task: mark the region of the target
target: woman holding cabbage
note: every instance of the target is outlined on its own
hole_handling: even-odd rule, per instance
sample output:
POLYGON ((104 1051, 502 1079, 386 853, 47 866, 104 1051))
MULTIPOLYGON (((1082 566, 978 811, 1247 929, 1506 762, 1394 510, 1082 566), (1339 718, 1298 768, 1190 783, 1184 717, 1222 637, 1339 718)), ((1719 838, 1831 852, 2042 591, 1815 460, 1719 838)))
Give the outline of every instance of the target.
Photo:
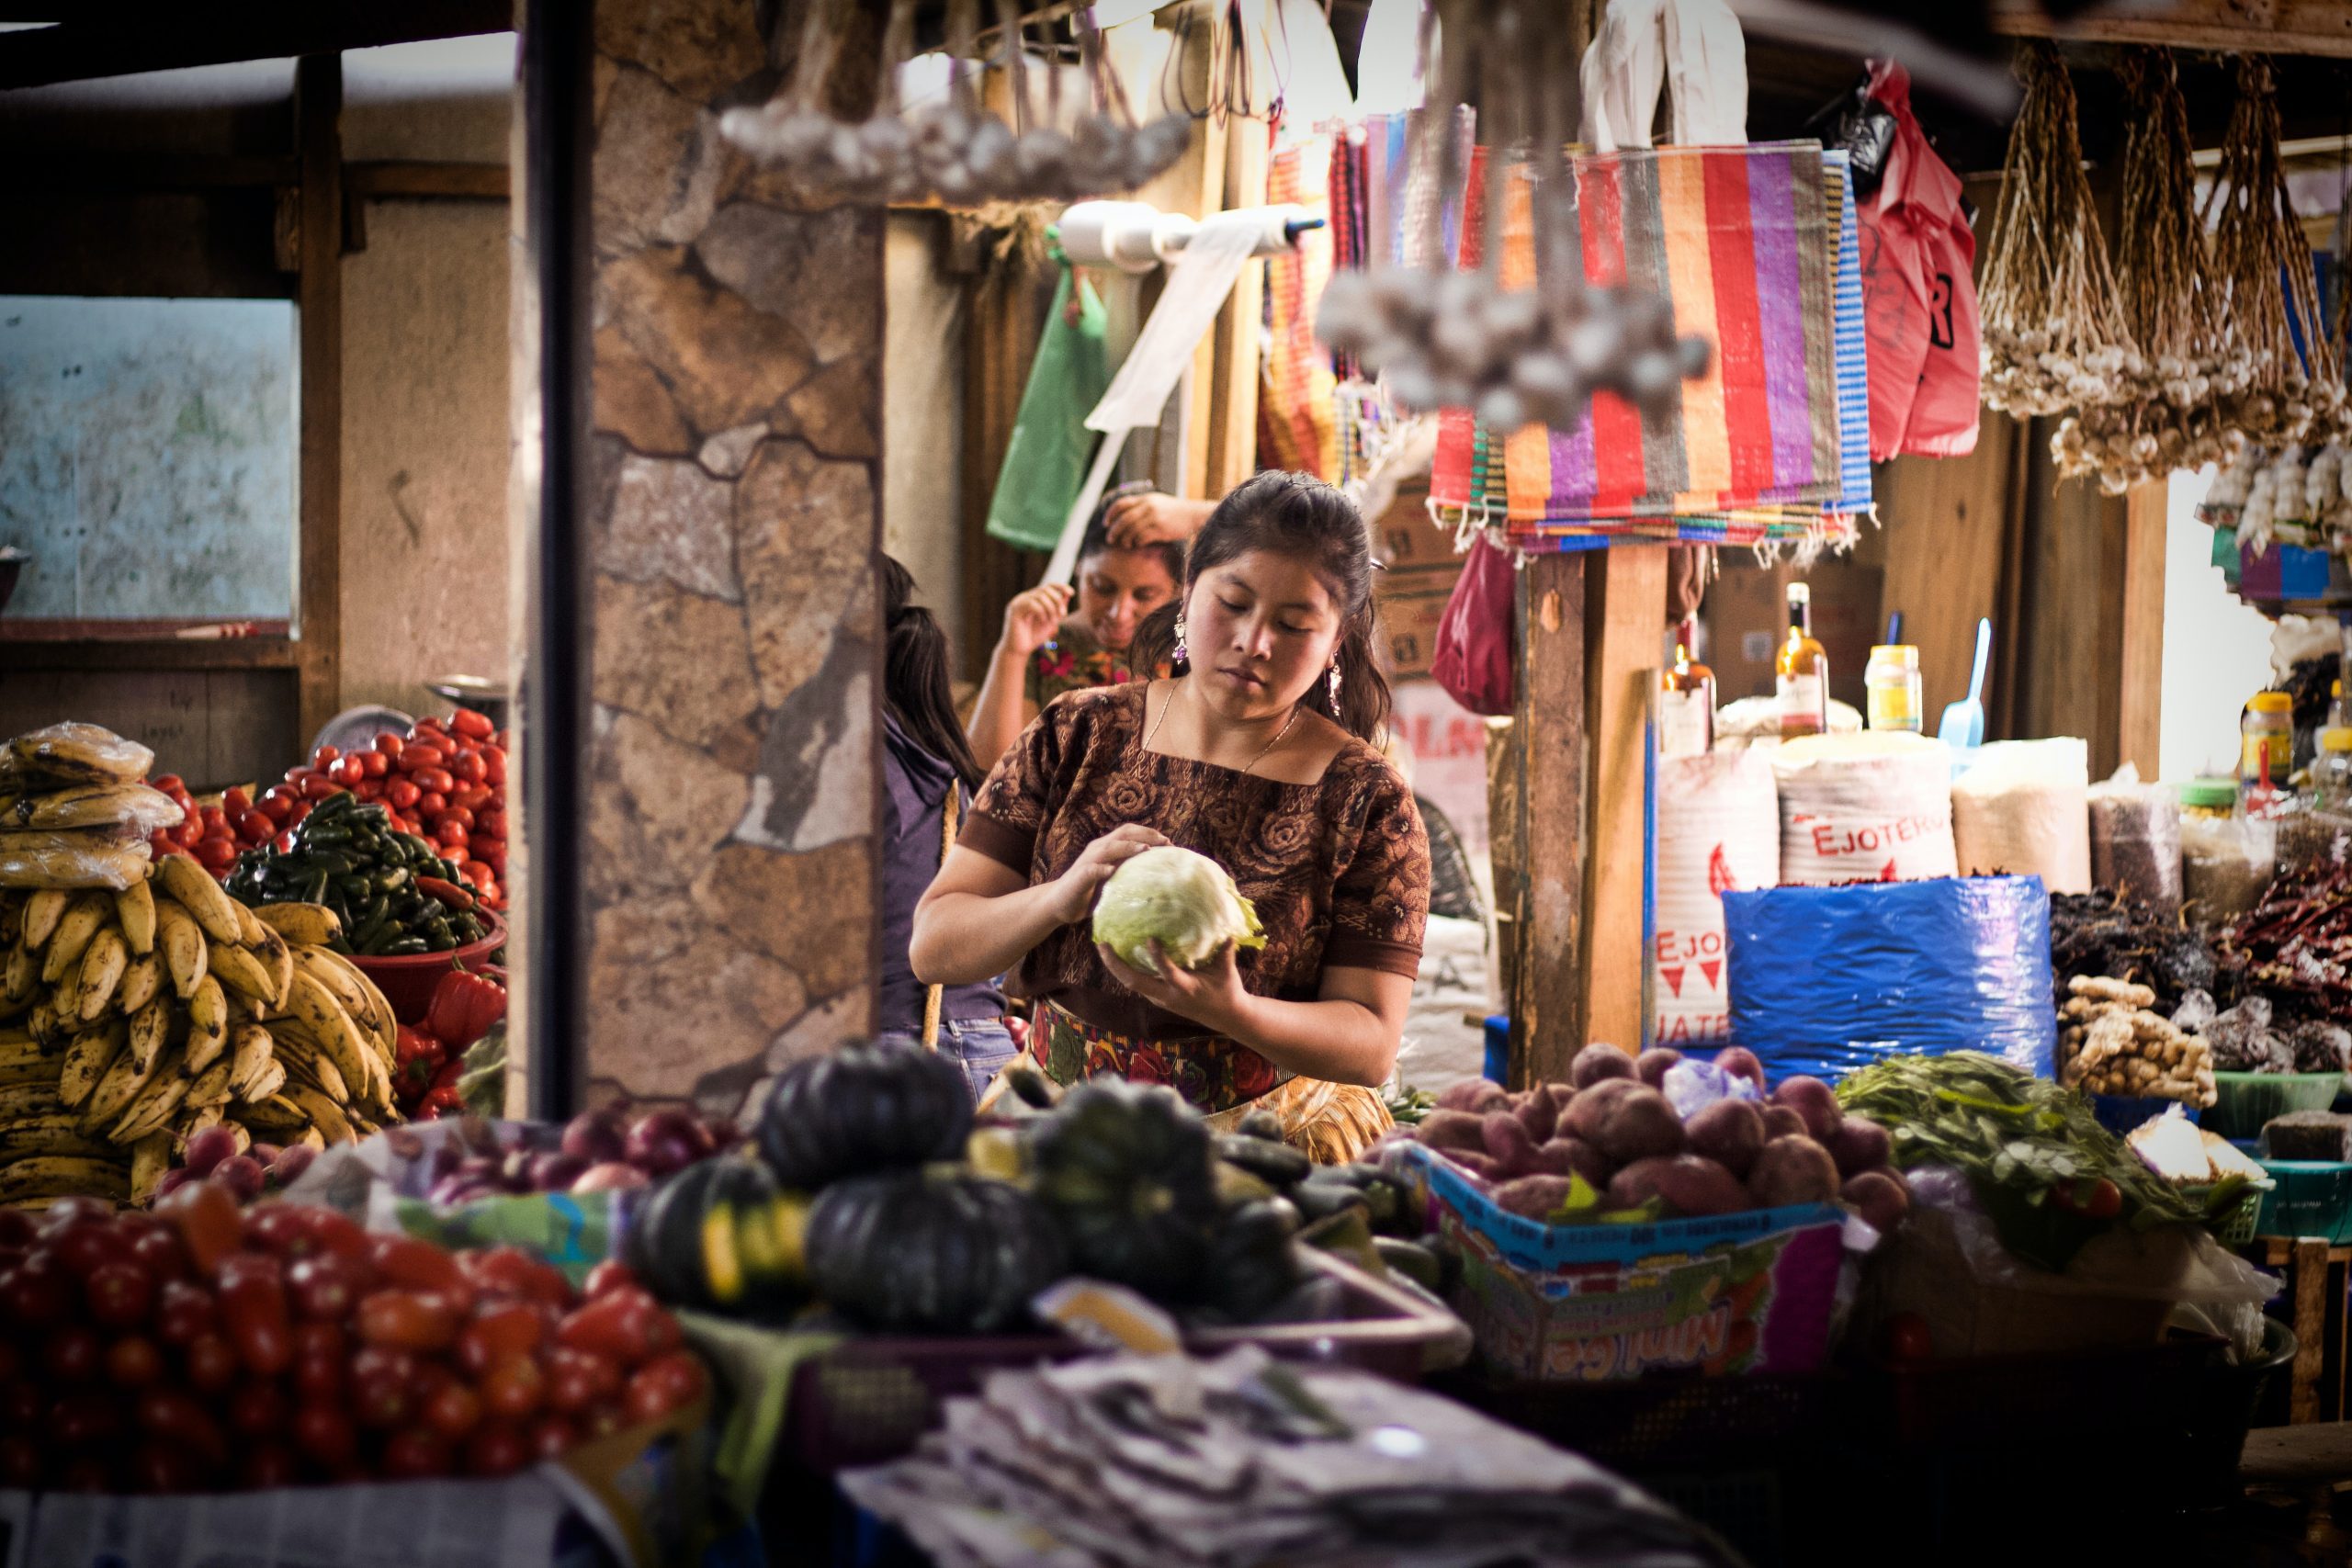
POLYGON ((956 985, 1011 971, 1014 992, 1040 1003, 1029 1049, 1059 1082, 1106 1073, 1170 1085, 1221 1125, 1261 1108, 1281 1117, 1290 1141, 1322 1160, 1354 1158, 1389 1125, 1377 1091, 1396 1059, 1422 941, 1430 878, 1428 845, 1408 786, 1370 742, 1388 711, 1388 688, 1374 664, 1369 536, 1358 511, 1334 489, 1306 476, 1266 472, 1243 484, 1216 507, 1191 547, 1182 596, 1139 634, 1136 664, 1149 670, 1167 647, 1173 678, 1069 694, 1051 704, 993 771, 915 917, 910 958, 923 981, 956 985), (1205 855, 1230 875, 1211 875, 1187 856, 1161 854, 1136 867, 1098 922, 1097 896, 1122 864, 1166 845, 1205 855))

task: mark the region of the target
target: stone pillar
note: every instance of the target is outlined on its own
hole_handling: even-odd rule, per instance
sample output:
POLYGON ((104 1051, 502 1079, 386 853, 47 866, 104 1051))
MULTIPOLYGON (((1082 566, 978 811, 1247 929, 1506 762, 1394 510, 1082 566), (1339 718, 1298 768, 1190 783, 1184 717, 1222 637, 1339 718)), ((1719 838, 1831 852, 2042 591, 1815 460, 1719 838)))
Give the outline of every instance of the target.
POLYGON ((804 211, 718 139, 718 113, 766 96, 775 80, 752 0, 594 0, 591 431, 581 497, 592 545, 593 607, 582 637, 593 699, 582 843, 535 850, 580 855, 584 885, 582 1077, 592 1097, 611 1087, 642 1097, 694 1097, 721 1111, 785 1063, 869 1028, 874 966, 874 830, 880 634, 876 592, 883 220, 874 208, 804 211))

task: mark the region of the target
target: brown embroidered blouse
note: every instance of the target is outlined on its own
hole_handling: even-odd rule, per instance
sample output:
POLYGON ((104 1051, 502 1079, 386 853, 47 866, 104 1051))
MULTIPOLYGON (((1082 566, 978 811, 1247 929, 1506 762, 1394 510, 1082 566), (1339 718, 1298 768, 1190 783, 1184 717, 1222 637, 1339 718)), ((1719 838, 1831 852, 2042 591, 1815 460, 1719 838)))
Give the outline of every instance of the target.
MULTIPOLYGON (((1324 967, 1362 967, 1412 976, 1418 969, 1431 882, 1427 837, 1408 786, 1378 751, 1351 739, 1316 784, 1288 784, 1144 750, 1143 726, 1148 682, 1069 694, 1054 701, 998 764, 967 815, 959 842, 1042 884, 1063 874, 1091 841, 1121 825, 1142 824, 1223 864, 1255 907, 1267 938, 1265 948, 1238 955, 1242 984, 1254 994, 1298 1001, 1316 997, 1324 967)), ((1098 1028, 1145 1040, 1197 1037, 1200 1026, 1144 1002, 1110 978, 1082 922, 1056 931, 1020 962, 1011 980, 1014 995, 1057 1002, 1098 1028)))

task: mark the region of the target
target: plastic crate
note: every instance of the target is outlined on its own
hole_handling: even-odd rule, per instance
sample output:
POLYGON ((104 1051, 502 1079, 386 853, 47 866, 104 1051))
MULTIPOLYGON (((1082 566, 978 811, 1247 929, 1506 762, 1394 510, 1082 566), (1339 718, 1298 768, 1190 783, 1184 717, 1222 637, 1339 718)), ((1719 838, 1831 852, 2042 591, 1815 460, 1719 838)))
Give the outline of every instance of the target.
POLYGON ((2341 1073, 2277 1074, 2215 1072, 2216 1103, 2205 1112, 2203 1124, 2227 1138, 2255 1137, 2270 1119, 2297 1111, 2327 1111, 2345 1081, 2341 1073))
POLYGON ((2260 1188, 2250 1188, 2237 1204, 2225 1213, 2208 1220, 2208 1227, 2222 1245, 2233 1248, 2247 1246, 2259 1233, 2259 1216, 2267 1194, 2260 1188))
POLYGON ((2334 1246, 2352 1240, 2352 1163, 2312 1161, 2260 1161, 2276 1185, 2263 1195, 2254 1234, 2264 1235, 2324 1238, 2334 1246))
MULTIPOLYGON (((938 1420, 943 1400, 975 1392, 990 1371, 1077 1359, 1089 1353, 1088 1347, 1063 1335, 952 1337, 859 1337, 800 1362, 792 1378, 782 1451, 810 1471, 824 1473, 888 1461, 907 1452, 938 1420)), ((1419 1382, 1431 1351, 1464 1334, 1461 1321, 1444 1308, 1326 1253, 1306 1248, 1301 1255, 1311 1268, 1337 1276, 1346 1287, 1344 1318, 1330 1321, 1202 1330, 1185 1336, 1187 1349, 1213 1356, 1243 1344, 1256 1345, 1283 1359, 1353 1365, 1402 1382, 1419 1382)))

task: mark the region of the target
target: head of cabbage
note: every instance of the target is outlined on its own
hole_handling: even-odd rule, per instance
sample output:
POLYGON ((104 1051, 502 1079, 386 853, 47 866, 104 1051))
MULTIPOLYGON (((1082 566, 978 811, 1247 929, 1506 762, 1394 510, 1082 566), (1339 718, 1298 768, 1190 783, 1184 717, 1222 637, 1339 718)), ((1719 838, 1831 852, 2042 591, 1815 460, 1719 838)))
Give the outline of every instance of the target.
POLYGON ((1104 885, 1094 911, 1091 934, 1133 968, 1154 975, 1160 974, 1150 949, 1155 940, 1170 961, 1191 970, 1203 966, 1228 942, 1248 950, 1264 946, 1264 936, 1250 901, 1240 896, 1231 876, 1214 859, 1169 844, 1149 849, 1120 864, 1104 885))

